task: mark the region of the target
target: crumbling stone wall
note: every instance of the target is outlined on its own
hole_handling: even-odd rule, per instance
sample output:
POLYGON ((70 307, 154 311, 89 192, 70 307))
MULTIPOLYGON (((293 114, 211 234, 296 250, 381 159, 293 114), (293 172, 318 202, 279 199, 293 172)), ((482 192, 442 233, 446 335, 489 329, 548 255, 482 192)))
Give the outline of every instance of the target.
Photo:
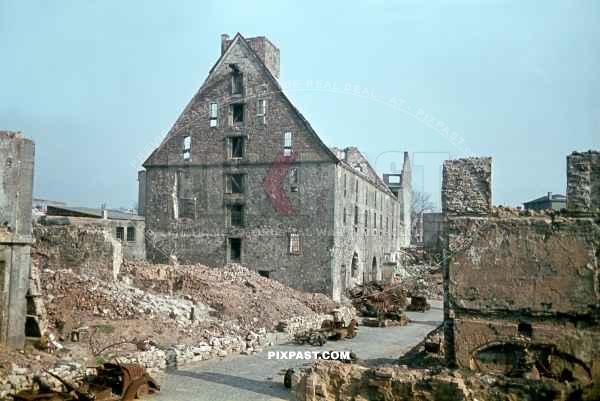
POLYGON ((39 268, 43 269, 47 268, 52 270, 65 269, 71 269, 78 274, 86 274, 104 278, 110 280, 116 279, 123 259, 121 244, 110 236, 103 224, 96 224, 92 221, 88 224, 73 224, 69 223, 69 218, 60 218, 69 224, 63 225, 44 225, 36 224, 33 231, 35 239, 33 253, 39 268))
POLYGON ((509 400, 532 401, 542 400, 553 401, 586 400, 598 400, 597 394, 590 388, 580 389, 565 381, 512 378, 478 374, 467 370, 425 369, 412 369, 405 366, 390 366, 368 367, 331 361, 320 361, 311 365, 305 365, 292 375, 292 399, 298 401, 335 401, 346 400, 365 401, 369 400, 386 401, 492 401, 509 400))
MULTIPOLYGON (((444 276, 445 280, 444 325, 448 363, 477 370, 498 372, 511 375, 522 373, 544 376, 567 381, 575 380, 585 383, 600 377, 600 351, 597 346, 600 342, 600 290, 598 286, 600 246, 600 228, 598 216, 548 212, 535 213, 491 207, 491 181, 490 158, 446 161, 444 165, 443 210, 446 219, 444 276)), ((570 194, 576 201, 570 204, 579 212, 591 213, 590 208, 582 210, 580 199, 586 198, 598 177, 592 175, 584 186, 569 181, 570 194), (581 196, 576 189, 588 191, 581 196)), ((578 159, 577 167, 596 163, 596 153, 588 153, 585 160, 578 159)), ((573 164, 569 162, 569 177, 580 176, 572 171, 573 164)))
POLYGON ((30 267, 31 222, 34 155, 34 143, 16 132, 0 131, 0 343, 17 348, 23 347, 25 338, 26 300, 30 267))
POLYGON ((574 152, 567 157, 567 207, 571 212, 596 213, 600 212, 600 151, 590 151, 582 153, 574 152))
POLYGON ((489 213, 491 209, 491 158, 471 158, 445 161, 443 167, 442 198, 442 208, 445 213, 450 214, 462 214, 485 215, 489 213))

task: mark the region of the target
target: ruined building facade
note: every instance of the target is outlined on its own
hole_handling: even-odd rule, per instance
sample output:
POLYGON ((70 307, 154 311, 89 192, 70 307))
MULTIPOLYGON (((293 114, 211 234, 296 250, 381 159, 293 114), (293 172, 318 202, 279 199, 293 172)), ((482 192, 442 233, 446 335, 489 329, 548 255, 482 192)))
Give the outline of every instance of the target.
POLYGON ((245 38, 238 34, 232 40, 224 34, 221 41, 221 55, 202 86, 185 109, 161 144, 144 163, 145 170, 139 174, 140 195, 139 206, 146 218, 147 236, 147 255, 150 260, 163 262, 173 255, 181 262, 199 262, 215 266, 237 262, 299 289, 324 292, 338 297, 344 289, 364 280, 380 277, 382 263, 409 242, 410 212, 405 211, 410 195, 410 163, 406 156, 404 173, 398 175, 396 187, 386 185, 356 148, 329 149, 281 90, 277 80, 279 76, 279 50, 265 37, 245 38))
POLYGON ((491 188, 491 158, 477 158, 453 160, 444 162, 442 198, 446 234, 445 275, 445 295, 444 300, 446 353, 449 363, 461 367, 514 375, 525 374, 586 383, 600 378, 600 292, 598 279, 600 275, 600 152, 574 153, 567 158, 567 211, 523 211, 492 207, 491 188))
POLYGON ((25 138, 19 133, 4 131, 0 131, 0 313, 0 343, 17 348, 22 348, 25 340, 25 327, 27 308, 27 301, 30 273, 30 251, 32 240, 31 230, 32 200, 34 158, 34 145, 32 141, 25 138))

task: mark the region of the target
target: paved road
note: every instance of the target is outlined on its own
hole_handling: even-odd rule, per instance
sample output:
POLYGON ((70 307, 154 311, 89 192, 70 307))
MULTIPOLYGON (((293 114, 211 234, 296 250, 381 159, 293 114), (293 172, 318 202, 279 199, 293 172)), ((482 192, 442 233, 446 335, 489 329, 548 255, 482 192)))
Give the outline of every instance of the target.
POLYGON ((379 328, 360 327, 358 335, 352 341, 328 342, 324 347, 300 346, 291 344, 271 347, 251 356, 233 355, 220 360, 205 361, 169 372, 160 378, 162 392, 158 395, 150 399, 158 401, 271 401, 289 400, 289 391, 283 385, 283 377, 280 372, 288 368, 302 365, 307 361, 297 360, 284 360, 268 359, 267 351, 297 351, 346 350, 355 352, 359 358, 371 364, 382 362, 391 362, 423 339, 426 334, 442 323, 442 313, 441 302, 432 301, 432 310, 425 313, 407 313, 412 322, 403 327, 379 328))

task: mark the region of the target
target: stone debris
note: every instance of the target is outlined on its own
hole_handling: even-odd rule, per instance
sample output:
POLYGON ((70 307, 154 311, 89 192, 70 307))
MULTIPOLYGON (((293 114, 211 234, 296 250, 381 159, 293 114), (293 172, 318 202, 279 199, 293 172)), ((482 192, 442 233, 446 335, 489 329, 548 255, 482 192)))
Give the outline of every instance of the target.
POLYGON ((321 327, 323 321, 332 319, 332 313, 347 322, 355 316, 352 308, 340 307, 324 294, 301 293, 238 265, 214 268, 199 265, 187 266, 152 265, 144 263, 128 263, 123 266, 117 281, 107 280, 90 269, 84 274, 67 269, 41 267, 34 263, 36 291, 45 302, 44 318, 48 323, 36 349, 30 346, 23 352, 12 351, 0 352, 0 400, 8 394, 33 387, 35 374, 39 376, 55 390, 60 390, 61 384, 50 375, 43 373, 43 369, 74 383, 86 373, 86 365, 91 366, 118 358, 119 363, 137 363, 153 371, 214 358, 221 358, 233 353, 251 355, 272 345, 291 341, 296 333, 321 327), (62 346, 49 353, 50 340, 62 346), (17 363, 16 368, 12 369, 12 362, 17 363))
POLYGON ((540 400, 557 401, 580 400, 597 400, 598 393, 591 386, 579 386, 553 380, 537 380, 522 378, 508 378, 504 376, 488 374, 484 375, 466 370, 456 371, 445 369, 430 370, 426 369, 411 369, 404 366, 382 366, 371 368, 358 365, 329 361, 319 361, 310 366, 305 366, 292 374, 290 379, 294 400, 299 401, 332 401, 345 400, 368 401, 372 400, 385 401, 497 401, 516 400, 529 401, 540 400))
POLYGON ((156 330, 169 331, 177 337, 193 337, 195 341, 202 338, 208 341, 212 333, 245 335, 249 331, 256 331, 262 328, 273 330, 280 321, 291 319, 287 324, 293 331, 306 323, 304 317, 333 311, 337 306, 331 299, 321 294, 308 294, 293 290, 277 282, 263 277, 240 266, 234 265, 219 269, 198 265, 177 267, 136 263, 123 266, 119 282, 110 282, 90 276, 81 275, 69 270, 43 270, 40 276, 43 296, 47 301, 47 316, 50 323, 66 339, 76 331, 78 340, 84 341, 86 331, 99 333, 95 326, 107 324, 115 327, 115 334, 111 336, 116 341, 123 335, 118 326, 110 323, 119 320, 144 322, 148 329, 146 335, 152 336, 156 330), (79 331, 82 326, 89 327, 82 335, 79 331))
POLYGON ((440 264, 431 263, 426 265, 420 261, 415 261, 418 263, 398 267, 396 271, 396 280, 393 282, 401 285, 406 290, 407 296, 418 295, 424 296, 428 299, 440 300, 443 299, 443 285, 442 268, 440 264))

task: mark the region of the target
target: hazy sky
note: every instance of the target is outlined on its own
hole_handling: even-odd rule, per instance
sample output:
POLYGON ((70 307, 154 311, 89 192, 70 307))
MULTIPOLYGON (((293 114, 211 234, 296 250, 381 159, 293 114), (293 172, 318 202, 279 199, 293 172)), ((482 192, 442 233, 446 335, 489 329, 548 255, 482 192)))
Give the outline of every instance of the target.
POLYGON ((565 156, 573 150, 600 149, 600 1, 464 1, 422 2, 367 1, 353 5, 348 1, 181 1, 45 1, 0 0, 0 129, 20 130, 36 142, 35 196, 86 206, 131 206, 137 199, 137 169, 156 141, 161 139, 200 85, 220 53, 220 33, 268 36, 281 50, 281 79, 289 96, 329 146, 357 145, 381 173, 400 166, 404 149, 413 154, 415 187, 439 196, 441 160, 466 154, 493 156, 493 203, 516 205, 547 192, 564 193, 566 183, 565 156))

